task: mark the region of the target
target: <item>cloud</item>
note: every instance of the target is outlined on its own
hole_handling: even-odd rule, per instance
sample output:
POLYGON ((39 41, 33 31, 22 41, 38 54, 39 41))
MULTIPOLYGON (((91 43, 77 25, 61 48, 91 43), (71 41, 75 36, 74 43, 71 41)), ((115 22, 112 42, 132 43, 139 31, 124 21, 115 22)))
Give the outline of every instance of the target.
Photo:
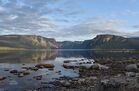
MULTIPOLYGON (((103 14, 101 18, 96 18, 97 14, 89 13, 92 11, 88 8, 83 6, 87 4, 87 3, 84 4, 83 0, 32 0, 0 0, 0 34, 32 34, 39 35, 47 37, 52 37, 58 40, 80 40, 89 39, 96 35, 97 34, 106 34, 104 33, 123 35, 129 35, 121 28, 125 23, 126 25, 126 21, 121 20, 117 19, 111 19, 111 16, 113 16, 117 17, 118 15, 114 13, 110 16, 104 16, 103 14), (92 19, 87 19, 91 17, 96 17, 92 19), (105 17, 110 17, 106 20, 105 17)), ((126 10, 125 15, 136 15, 139 13, 134 11, 129 10, 126 10)))
POLYGON ((132 28, 139 29, 139 25, 135 25, 131 27, 134 27, 132 28))
POLYGON ((139 12, 138 11, 126 10, 123 14, 123 15, 130 16, 138 16, 139 14, 139 12))
MULTIPOLYGON (((35 0, 37 1, 31 0, 23 0, 19 2, 18 0, 11 0, 13 1, 8 0, 10 1, 6 3, 1 1, 0 8, 0 34, 11 34, 15 33, 20 34, 36 34, 41 31, 40 30, 48 32, 47 31, 55 30, 53 29, 57 28, 57 26, 54 21, 53 21, 46 17, 42 17, 45 15, 45 11, 41 11, 41 7, 42 8, 46 7, 47 3, 50 2, 49 0, 35 0), (37 5, 38 7, 35 6, 37 5)), ((51 4, 52 3, 57 2, 60 0, 51 0, 51 4)), ((47 12, 47 9, 46 10, 47 12)))
POLYGON ((1 6, 0 7, 0 13, 4 12, 5 10, 5 8, 1 6))
POLYGON ((83 39, 88 38, 89 40, 90 36, 92 39, 95 35, 100 34, 108 34, 123 35, 127 35, 129 34, 125 32, 120 29, 119 26, 121 26, 126 23, 126 21, 114 19, 112 20, 101 19, 95 18, 92 20, 86 20, 86 22, 83 22, 78 24, 71 27, 65 28, 61 30, 62 34, 61 32, 61 36, 62 36, 68 39, 73 40, 77 39, 80 40, 85 40, 83 39), (62 31, 66 30, 66 32, 62 32, 62 31), (67 36, 68 35, 70 36, 67 36))
MULTIPOLYGON (((76 10, 70 11, 65 8, 61 7, 61 9, 58 4, 62 1, 65 1, 63 0, 7 0, 7 2, 3 1, 5 0, 0 0, 0 30, 1 34, 7 34, 9 30, 10 31, 9 34, 14 33, 25 33, 30 34, 28 33, 37 34, 41 31, 45 31, 47 34, 47 31, 53 31, 59 29, 59 21, 62 22, 68 22, 68 20, 63 18, 68 15, 70 16, 78 13, 76 10), (55 19, 58 15, 56 14, 61 14, 62 18, 59 17, 55 19), (53 18, 49 17, 51 16, 55 16, 53 18), (6 30, 7 32, 4 31, 6 30)), ((48 34, 44 35, 47 36, 48 34)))

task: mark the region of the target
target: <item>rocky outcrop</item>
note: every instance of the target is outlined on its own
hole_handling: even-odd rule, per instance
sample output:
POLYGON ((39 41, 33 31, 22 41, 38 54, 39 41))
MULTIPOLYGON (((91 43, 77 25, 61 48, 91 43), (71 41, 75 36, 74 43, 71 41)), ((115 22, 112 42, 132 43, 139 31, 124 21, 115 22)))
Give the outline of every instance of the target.
POLYGON ((58 48, 58 46, 55 40, 56 39, 41 37, 42 36, 30 35, 2 35, 4 36, 0 36, 0 47, 14 48, 18 48, 31 49, 53 49, 58 48))
POLYGON ((139 38, 127 38, 120 36, 105 34, 103 35, 98 35, 93 39, 83 41, 71 42, 72 41, 58 42, 58 44, 60 49, 139 49, 139 38))

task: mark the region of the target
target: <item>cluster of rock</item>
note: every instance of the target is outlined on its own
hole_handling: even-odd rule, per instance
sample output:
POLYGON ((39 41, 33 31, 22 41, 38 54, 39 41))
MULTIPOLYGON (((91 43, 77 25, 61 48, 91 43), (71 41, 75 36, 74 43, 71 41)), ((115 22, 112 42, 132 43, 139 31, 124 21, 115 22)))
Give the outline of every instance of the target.
MULTIPOLYGON (((8 71, 12 74, 17 76, 18 77, 23 77, 29 75, 31 75, 29 74, 33 71, 37 71, 37 70, 46 68, 52 70, 55 66, 52 64, 38 64, 32 67, 22 67, 22 70, 18 70, 12 69, 14 70, 6 69, 3 71, 8 71)), ((33 78, 37 80, 41 80, 42 79, 42 75, 38 75, 40 76, 34 76, 33 78)), ((0 76, 0 81, 2 81, 6 79, 8 77, 0 76)))
POLYGON ((94 60, 90 59, 82 59, 80 60, 65 60, 63 66, 64 68, 69 69, 80 68, 93 69, 107 69, 110 67, 107 67, 107 66, 96 63, 95 62, 94 60))

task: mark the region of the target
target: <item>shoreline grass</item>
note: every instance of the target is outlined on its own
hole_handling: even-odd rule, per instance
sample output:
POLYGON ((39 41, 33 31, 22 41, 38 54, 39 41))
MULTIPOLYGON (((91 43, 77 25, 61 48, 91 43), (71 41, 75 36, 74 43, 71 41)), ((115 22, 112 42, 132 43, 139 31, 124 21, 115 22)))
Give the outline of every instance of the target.
POLYGON ((17 48, 5 47, 0 47, 0 51, 23 51, 28 49, 22 48, 17 48))

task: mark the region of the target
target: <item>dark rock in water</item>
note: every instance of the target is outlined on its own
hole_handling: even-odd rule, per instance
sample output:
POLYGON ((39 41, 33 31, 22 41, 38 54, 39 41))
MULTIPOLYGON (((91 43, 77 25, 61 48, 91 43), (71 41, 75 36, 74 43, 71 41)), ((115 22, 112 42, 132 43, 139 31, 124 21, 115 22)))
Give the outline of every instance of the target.
POLYGON ((55 69, 53 68, 48 68, 49 71, 53 71, 55 69))
POLYGON ((67 69, 71 69, 78 68, 78 67, 73 65, 69 65, 63 64, 63 67, 67 69))
POLYGON ((133 72, 138 72, 138 68, 136 64, 130 64, 125 67, 126 71, 133 72))
POLYGON ((9 72, 14 74, 18 72, 17 70, 12 70, 9 72))
POLYGON ((0 76, 0 81, 7 79, 5 78, 7 77, 0 76))
POLYGON ((76 60, 65 60, 64 63, 76 62, 78 61, 76 60))
POLYGON ((9 68, 5 68, 4 71, 9 71, 10 69, 9 68))
POLYGON ((24 74, 22 73, 18 73, 18 75, 16 76, 20 77, 24 77, 24 74))
POLYGON ((12 70, 9 72, 19 77, 24 77, 25 75, 29 75, 30 73, 30 72, 26 70, 22 71, 12 70))
POLYGON ((68 60, 65 60, 64 63, 70 63, 72 61, 68 60))
POLYGON ((24 69, 34 71, 40 70, 36 67, 21 67, 24 69))
POLYGON ((42 75, 38 76, 34 76, 33 78, 37 80, 41 80, 42 79, 42 75))
POLYGON ((39 64, 34 67, 41 68, 54 68, 54 65, 52 64, 39 64))

